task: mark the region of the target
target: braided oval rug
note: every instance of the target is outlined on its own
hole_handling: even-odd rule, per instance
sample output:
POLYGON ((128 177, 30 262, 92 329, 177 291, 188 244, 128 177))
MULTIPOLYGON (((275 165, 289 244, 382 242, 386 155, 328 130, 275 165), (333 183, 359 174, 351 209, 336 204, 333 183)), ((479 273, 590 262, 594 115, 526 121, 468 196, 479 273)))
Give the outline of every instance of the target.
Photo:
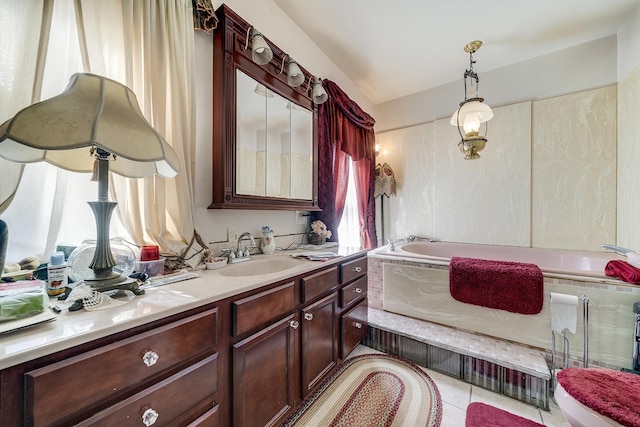
POLYGON ((442 415, 442 403, 440 394, 434 382, 420 367, 405 359, 383 354, 365 354, 345 360, 301 405, 302 406, 281 425, 286 427, 319 426, 369 427, 382 426, 416 426, 435 427, 440 426, 442 415))

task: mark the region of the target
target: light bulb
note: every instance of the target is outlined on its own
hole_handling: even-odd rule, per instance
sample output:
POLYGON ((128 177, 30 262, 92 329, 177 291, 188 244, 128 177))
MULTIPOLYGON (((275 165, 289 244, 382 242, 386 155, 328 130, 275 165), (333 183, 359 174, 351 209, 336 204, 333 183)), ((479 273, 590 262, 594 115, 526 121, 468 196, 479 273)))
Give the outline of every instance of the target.
POLYGON ((476 135, 479 133, 480 125, 480 119, 477 113, 470 113, 465 116, 463 126, 464 132, 465 130, 465 135, 476 135))

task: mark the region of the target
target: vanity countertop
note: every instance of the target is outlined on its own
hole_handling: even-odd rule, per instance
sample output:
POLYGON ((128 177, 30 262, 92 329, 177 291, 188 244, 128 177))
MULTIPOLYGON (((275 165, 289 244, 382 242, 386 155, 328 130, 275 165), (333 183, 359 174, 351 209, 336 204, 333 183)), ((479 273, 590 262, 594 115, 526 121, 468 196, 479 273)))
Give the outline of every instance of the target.
POLYGON ((6 368, 100 338, 214 302, 294 276, 322 267, 338 263, 348 256, 367 253, 364 249, 341 247, 330 249, 340 256, 324 261, 311 261, 297 258, 300 264, 282 271, 248 276, 229 276, 230 269, 245 266, 249 268, 251 263, 262 259, 277 262, 294 254, 306 251, 286 251, 286 254, 277 253, 272 255, 254 255, 251 260, 215 270, 197 270, 198 277, 191 279, 147 289, 143 295, 136 296, 125 304, 96 311, 82 310, 70 313, 64 304, 52 297, 51 304, 60 306, 63 310, 54 320, 0 335, 0 369, 6 368))

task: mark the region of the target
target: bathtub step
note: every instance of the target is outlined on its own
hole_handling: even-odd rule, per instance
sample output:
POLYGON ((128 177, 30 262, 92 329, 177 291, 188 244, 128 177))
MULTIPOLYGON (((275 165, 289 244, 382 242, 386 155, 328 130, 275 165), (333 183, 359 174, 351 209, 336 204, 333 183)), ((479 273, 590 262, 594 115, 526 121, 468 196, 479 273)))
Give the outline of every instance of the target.
POLYGON ((449 327, 369 307, 368 312, 369 331, 364 344, 377 350, 407 358, 422 366, 457 378, 464 381, 498 393, 503 394, 545 410, 549 409, 549 387, 551 376, 543 351, 486 336, 465 332, 449 327))

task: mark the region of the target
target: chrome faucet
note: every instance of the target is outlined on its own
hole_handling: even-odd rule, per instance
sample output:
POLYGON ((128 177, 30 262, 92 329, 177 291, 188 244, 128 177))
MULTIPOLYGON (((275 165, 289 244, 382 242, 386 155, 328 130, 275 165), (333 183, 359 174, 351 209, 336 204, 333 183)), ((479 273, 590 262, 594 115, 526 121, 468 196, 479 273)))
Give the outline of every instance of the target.
POLYGON ((386 245, 390 251, 395 251, 395 246, 393 242, 389 239, 386 239, 386 245))
POLYGON ((409 235, 405 240, 408 242, 412 242, 418 240, 426 240, 430 242, 436 242, 436 240, 428 237, 421 237, 413 235, 409 235))
POLYGON ((235 254, 237 259, 242 258, 250 258, 250 249, 255 248, 256 244, 253 236, 248 232, 244 232, 239 235, 237 242, 237 246, 235 254), (240 244, 244 237, 249 237, 251 243, 245 247, 244 252, 240 248, 240 244))

